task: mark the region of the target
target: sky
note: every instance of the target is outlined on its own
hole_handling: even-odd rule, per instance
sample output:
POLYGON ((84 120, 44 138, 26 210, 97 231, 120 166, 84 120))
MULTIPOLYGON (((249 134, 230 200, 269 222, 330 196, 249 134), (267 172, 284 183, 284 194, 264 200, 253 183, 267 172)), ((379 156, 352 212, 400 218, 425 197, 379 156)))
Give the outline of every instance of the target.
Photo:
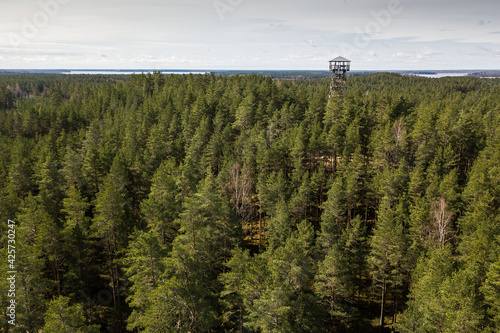
POLYGON ((224 69, 247 70, 328 70, 328 61, 338 56, 343 56, 351 60, 353 70, 405 70, 500 69, 500 1, 495 0, 53 0, 0 0, 0 69, 187 69, 218 70, 224 69))

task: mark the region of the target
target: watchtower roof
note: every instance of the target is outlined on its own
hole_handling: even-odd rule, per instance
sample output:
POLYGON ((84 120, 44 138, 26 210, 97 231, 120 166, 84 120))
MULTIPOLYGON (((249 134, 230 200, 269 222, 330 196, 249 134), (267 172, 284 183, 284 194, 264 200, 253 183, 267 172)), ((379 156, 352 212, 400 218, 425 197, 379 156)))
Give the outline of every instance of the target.
POLYGON ((351 61, 341 56, 337 57, 336 58, 331 60, 330 62, 351 62, 351 61))

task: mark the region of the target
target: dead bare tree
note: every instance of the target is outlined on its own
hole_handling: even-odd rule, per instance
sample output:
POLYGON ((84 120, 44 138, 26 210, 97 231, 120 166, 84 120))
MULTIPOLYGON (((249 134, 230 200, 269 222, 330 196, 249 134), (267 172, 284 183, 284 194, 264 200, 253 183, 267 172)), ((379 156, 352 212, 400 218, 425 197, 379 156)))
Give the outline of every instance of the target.
POLYGON ((401 117, 394 122, 392 129, 392 133, 394 138, 395 145, 394 152, 394 157, 397 161, 399 155, 399 151, 405 147, 406 143, 405 144, 406 130, 404 124, 404 119, 405 118, 401 117))
POLYGON ((431 219, 433 222, 434 227, 437 233, 438 241, 442 248, 445 244, 451 237, 448 236, 451 231, 451 223, 453 214, 447 210, 447 204, 444 198, 442 196, 438 201, 434 202, 431 207, 431 219))
POLYGON ((403 118, 399 118, 394 122, 393 129, 393 133, 396 146, 397 149, 399 145, 405 131, 403 118))
MULTIPOLYGON (((252 202, 253 181, 251 175, 250 167, 245 167, 242 169, 240 163, 235 163, 232 167, 230 173, 230 182, 229 186, 232 194, 231 202, 235 210, 241 219, 242 225, 251 221, 252 218, 255 213, 255 208, 252 202)), ((251 227, 250 233, 252 234, 252 227, 251 227)))

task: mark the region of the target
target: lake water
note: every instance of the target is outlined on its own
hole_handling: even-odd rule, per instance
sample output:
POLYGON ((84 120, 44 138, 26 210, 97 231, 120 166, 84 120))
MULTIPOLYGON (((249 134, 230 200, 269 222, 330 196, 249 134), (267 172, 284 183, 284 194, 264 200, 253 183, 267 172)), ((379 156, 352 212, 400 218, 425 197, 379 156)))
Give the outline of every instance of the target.
MULTIPOLYGON (((71 75, 123 75, 142 74, 146 74, 155 72, 155 70, 145 70, 141 71, 133 70, 127 71, 129 70, 75 70, 64 73, 71 75)), ((205 74, 208 72, 198 71, 161 71, 162 74, 176 74, 180 75, 185 74, 205 74)))
POLYGON ((452 72, 448 73, 444 73, 426 74, 413 74, 413 75, 421 77, 435 78, 448 77, 457 77, 466 76, 469 74, 467 73, 459 72, 455 73, 452 72))

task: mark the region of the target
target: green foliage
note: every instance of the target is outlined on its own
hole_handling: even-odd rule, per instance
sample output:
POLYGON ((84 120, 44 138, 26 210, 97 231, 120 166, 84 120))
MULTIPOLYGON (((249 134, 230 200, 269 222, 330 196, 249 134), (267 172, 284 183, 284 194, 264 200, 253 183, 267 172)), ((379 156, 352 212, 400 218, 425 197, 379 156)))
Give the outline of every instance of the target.
POLYGON ((220 275, 220 280, 224 287, 223 291, 221 293, 221 300, 223 307, 222 321, 226 328, 242 332, 245 312, 244 295, 244 288, 251 287, 251 279, 256 278, 253 276, 249 276, 248 273, 252 271, 249 266, 252 264, 252 259, 248 250, 244 250, 239 247, 232 249, 231 258, 226 265, 229 270, 220 275))
POLYGON ((322 304, 328 309, 329 319, 329 331, 338 332, 353 330, 357 327, 359 327, 355 321, 359 318, 360 313, 356 308, 356 299, 355 295, 361 290, 362 279, 366 274, 366 263, 365 263, 368 247, 366 243, 366 230, 359 216, 356 216, 343 233, 329 248, 323 261, 320 261, 315 278, 315 292, 322 304))
POLYGON ((5 111, 12 108, 14 104, 14 95, 10 89, 3 85, 0 85, 0 108, 1 108, 5 111))
POLYGON ((488 307, 488 313, 491 317, 492 327, 498 327, 500 324, 500 265, 499 260, 491 265, 485 281, 480 291, 484 294, 485 303, 488 307))
POLYGON ((96 333, 100 331, 100 325, 86 325, 82 306, 80 304, 70 305, 70 298, 63 296, 61 296, 50 301, 44 317, 45 324, 41 332, 55 332, 88 333, 96 333))
POLYGON ((310 224, 306 222, 302 222, 282 246, 269 250, 261 255, 263 258, 270 257, 266 263, 256 258, 254 263, 259 266, 251 269, 245 280, 243 290, 244 303, 248 312, 244 326, 248 328, 265 332, 308 332, 316 330, 324 319, 324 313, 317 300, 311 293, 311 288, 315 271, 313 239, 313 231, 310 224), (251 276, 252 269, 262 270, 265 274, 259 284, 255 284, 253 280, 256 276, 251 276))
POLYGON ((157 234, 162 243, 166 245, 171 244, 177 233, 178 226, 176 222, 181 208, 180 190, 176 180, 176 169, 172 159, 166 163, 162 163, 152 178, 152 186, 148 198, 142 201, 141 211, 148 225, 148 228, 157 234))
MULTIPOLYGON (((159 74, 115 76, 0 75, 0 219, 17 220, 16 252, 18 323, 14 331, 95 331, 100 324, 102 331, 189 332, 229 331, 278 332, 369 332, 384 327, 407 332, 498 331, 500 326, 498 297, 500 245, 500 98, 500 81, 467 77, 431 79, 384 73, 348 78, 348 91, 342 100, 328 100, 328 79, 286 80, 253 75, 165 75, 159 74)), ((7 301, 6 279, 0 285, 0 300, 7 301)), ((1 247, 7 246, 6 226, 2 223, 1 247)))
POLYGON ((446 247, 430 250, 428 256, 420 260, 415 272, 416 282, 413 284, 408 308, 405 312, 403 319, 398 327, 404 332, 469 332, 483 325, 483 313, 479 306, 480 299, 474 283, 473 271, 469 268, 457 271, 450 247, 446 247))

